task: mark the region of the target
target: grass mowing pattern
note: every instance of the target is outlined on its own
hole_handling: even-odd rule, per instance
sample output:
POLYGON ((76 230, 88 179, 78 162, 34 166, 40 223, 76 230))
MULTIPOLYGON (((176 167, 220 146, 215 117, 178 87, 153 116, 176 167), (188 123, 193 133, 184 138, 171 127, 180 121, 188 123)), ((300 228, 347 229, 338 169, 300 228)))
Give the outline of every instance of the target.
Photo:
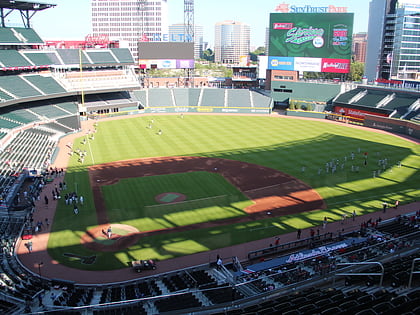
POLYGON ((65 179, 69 190, 77 192, 85 197, 85 203, 77 217, 73 215, 72 209, 61 200, 52 226, 53 232, 49 242, 49 252, 53 258, 71 267, 92 270, 104 270, 125 267, 129 260, 143 258, 165 259, 201 251, 209 250, 281 234, 320 224, 324 215, 339 220, 343 212, 351 213, 354 208, 360 215, 380 209, 384 200, 393 203, 396 198, 402 203, 417 200, 420 196, 418 185, 420 161, 420 146, 394 136, 317 121, 272 117, 240 116, 213 116, 185 115, 183 120, 177 116, 147 116, 112 121, 100 122, 94 140, 83 146, 80 139, 74 143, 74 147, 89 151, 84 166, 77 162, 77 156, 72 157, 65 179), (86 169, 87 165, 134 158, 172 155, 186 155, 224 158, 258 164, 280 170, 304 180, 318 191, 327 202, 328 210, 264 220, 204 230, 199 230, 148 237, 129 249, 118 253, 93 253, 80 245, 80 237, 85 230, 97 224, 86 169), (335 174, 317 174, 319 167, 324 167, 327 161, 349 157, 351 152, 356 152, 355 162, 360 168, 360 172, 351 172, 350 164, 335 174), (82 255, 98 254, 97 264, 90 266, 62 257, 66 251, 82 255), (373 178, 372 171, 378 169, 377 160, 387 157, 388 166, 379 178, 373 178), (369 152, 367 167, 363 165, 363 156, 357 152, 369 152), (152 118, 154 122, 152 129, 146 128, 152 118), (159 129, 163 129, 163 135, 156 135, 159 129), (402 167, 395 166, 398 161, 402 161, 402 167), (302 173, 302 166, 306 167, 302 173))
POLYGON ((220 175, 207 172, 190 172, 185 173, 122 179, 116 184, 102 187, 102 191, 107 207, 109 217, 111 222, 131 225, 142 231, 148 231, 211 221, 246 215, 241 209, 252 204, 250 200, 228 182, 220 175), (211 202, 207 207, 205 200, 201 203, 206 207, 194 208, 189 208, 183 205, 182 210, 176 205, 154 209, 144 209, 148 205, 156 205, 155 196, 167 192, 177 192, 186 195, 188 200, 193 200, 223 195, 234 196, 241 201, 230 204, 227 200, 220 205, 216 205, 211 202))

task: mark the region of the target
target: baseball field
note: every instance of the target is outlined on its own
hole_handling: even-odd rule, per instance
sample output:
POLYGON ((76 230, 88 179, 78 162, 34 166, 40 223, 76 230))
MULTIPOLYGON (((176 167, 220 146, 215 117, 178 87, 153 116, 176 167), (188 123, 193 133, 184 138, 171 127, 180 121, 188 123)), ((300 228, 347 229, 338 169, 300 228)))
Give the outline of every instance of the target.
POLYGON ((354 209, 359 215, 381 210, 383 202, 393 205, 397 199, 404 204, 420 198, 419 184, 420 150, 418 144, 388 134, 320 121, 264 116, 178 115, 156 115, 97 122, 96 130, 74 141, 65 179, 67 190, 62 192, 54 219, 48 246, 49 254, 58 262, 71 267, 88 270, 108 270, 126 267, 131 260, 150 259, 163 260, 265 238, 321 224, 325 215, 331 220, 340 220, 344 214, 350 216, 354 209), (77 203, 78 214, 74 214, 74 205, 66 205, 64 195, 73 192, 83 197, 83 204, 77 203), (107 236, 108 227, 112 227, 112 237, 107 236))

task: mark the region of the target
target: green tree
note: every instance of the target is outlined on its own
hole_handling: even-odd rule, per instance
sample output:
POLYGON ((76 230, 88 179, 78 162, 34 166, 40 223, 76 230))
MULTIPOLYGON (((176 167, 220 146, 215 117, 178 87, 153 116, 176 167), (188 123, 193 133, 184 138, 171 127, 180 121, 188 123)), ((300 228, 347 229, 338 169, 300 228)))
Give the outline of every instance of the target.
POLYGON ((265 53, 265 47, 261 46, 259 47, 254 51, 249 53, 250 57, 250 60, 256 62, 254 61, 258 61, 258 56, 266 54, 265 53))
POLYGON ((211 48, 207 49, 203 52, 203 59, 210 62, 214 62, 214 53, 211 48))
POLYGON ((359 62, 355 61, 356 62, 352 62, 350 68, 349 80, 354 81, 361 81, 362 78, 364 74, 364 63, 359 62))

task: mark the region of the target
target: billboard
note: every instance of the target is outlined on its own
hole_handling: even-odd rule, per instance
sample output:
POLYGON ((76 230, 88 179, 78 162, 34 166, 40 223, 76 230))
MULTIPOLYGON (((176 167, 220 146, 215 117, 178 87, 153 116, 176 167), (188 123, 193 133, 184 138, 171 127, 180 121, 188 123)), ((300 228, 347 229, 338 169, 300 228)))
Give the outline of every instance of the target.
POLYGON ((284 68, 281 63, 275 65, 269 64, 268 69, 291 70, 289 65, 293 64, 293 71, 306 71, 325 72, 348 73, 350 70, 350 66, 353 26, 353 13, 270 13, 270 19, 269 42, 269 56, 272 58, 278 57, 289 58, 284 68))
POLYGON ((138 42, 138 58, 141 59, 194 59, 194 42, 138 42))
POLYGON ((154 69, 152 68, 159 69, 193 69, 195 64, 193 59, 139 59, 139 67, 142 69, 154 69))

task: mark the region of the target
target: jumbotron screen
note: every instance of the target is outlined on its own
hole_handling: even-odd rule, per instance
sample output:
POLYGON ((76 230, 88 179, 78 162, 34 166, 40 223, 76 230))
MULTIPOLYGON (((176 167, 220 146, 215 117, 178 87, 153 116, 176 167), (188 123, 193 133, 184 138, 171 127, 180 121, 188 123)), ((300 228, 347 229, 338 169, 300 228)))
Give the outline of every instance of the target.
POLYGON ((270 13, 270 19, 269 42, 269 69, 304 71, 348 73, 350 70, 350 66, 354 13, 270 13))

